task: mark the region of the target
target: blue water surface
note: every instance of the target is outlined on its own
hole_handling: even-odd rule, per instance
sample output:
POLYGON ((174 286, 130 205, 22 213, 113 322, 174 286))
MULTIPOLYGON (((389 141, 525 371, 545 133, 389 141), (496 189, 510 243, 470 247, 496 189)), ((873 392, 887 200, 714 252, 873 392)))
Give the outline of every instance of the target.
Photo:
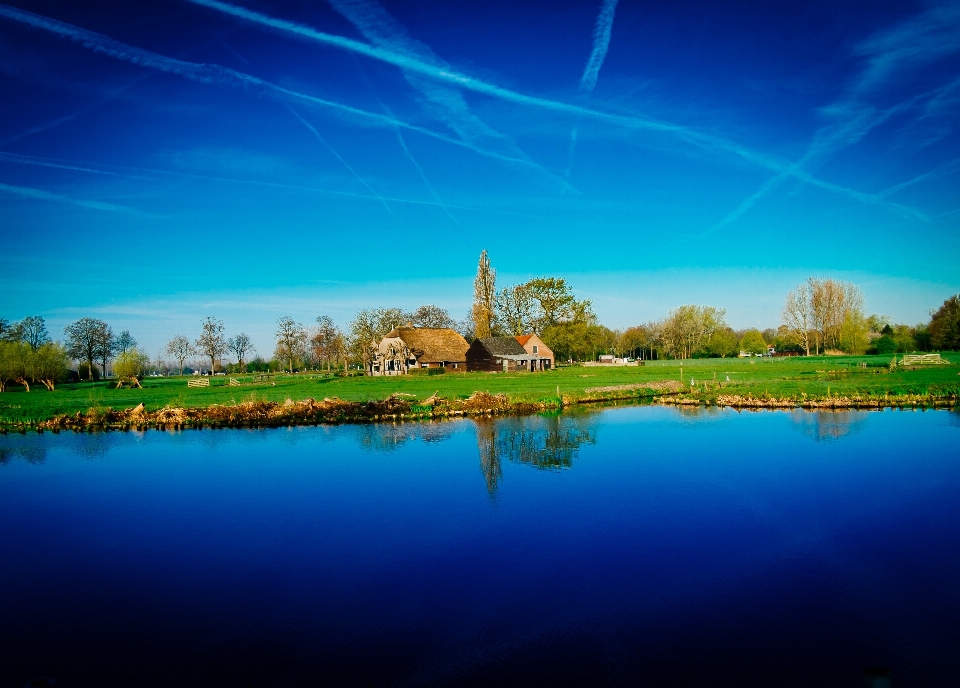
POLYGON ((754 412, 627 407, 539 417, 386 425, 138 433, 10 435, 0 437, 0 686, 21 686, 46 677, 60 686, 434 686, 458 685, 863 686, 871 668, 889 670, 893 686, 960 686, 960 416, 955 412, 754 412))

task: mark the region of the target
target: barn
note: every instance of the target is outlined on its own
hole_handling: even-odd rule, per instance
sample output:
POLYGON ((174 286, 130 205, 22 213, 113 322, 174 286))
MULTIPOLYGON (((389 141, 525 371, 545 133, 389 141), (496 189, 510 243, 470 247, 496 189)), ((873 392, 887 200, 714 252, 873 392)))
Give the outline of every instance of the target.
POLYGON ((491 337, 475 339, 466 352, 466 365, 468 371, 493 372, 527 372, 541 369, 540 357, 528 353, 515 337, 491 337))
POLYGON ((411 369, 443 368, 461 370, 465 370, 466 354, 469 347, 465 339, 457 332, 448 328, 420 328, 408 326, 396 328, 387 334, 376 346, 373 358, 369 365, 369 373, 375 376, 391 376, 407 374, 411 369))

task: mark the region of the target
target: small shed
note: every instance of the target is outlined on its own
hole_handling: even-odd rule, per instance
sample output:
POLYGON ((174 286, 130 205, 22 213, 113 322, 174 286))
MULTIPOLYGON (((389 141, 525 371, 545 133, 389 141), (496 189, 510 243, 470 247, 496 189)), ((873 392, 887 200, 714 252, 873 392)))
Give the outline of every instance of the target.
POLYGON ((529 355, 515 337, 476 338, 466 353, 466 365, 468 371, 497 372, 529 372, 539 369, 539 356, 529 355))

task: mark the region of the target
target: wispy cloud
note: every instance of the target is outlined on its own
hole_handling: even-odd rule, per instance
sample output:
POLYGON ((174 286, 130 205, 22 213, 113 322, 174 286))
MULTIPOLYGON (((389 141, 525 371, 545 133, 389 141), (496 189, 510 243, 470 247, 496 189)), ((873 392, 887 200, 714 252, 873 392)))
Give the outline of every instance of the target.
POLYGON ((774 157, 742 145, 734 141, 686 126, 636 115, 624 115, 607 112, 580 105, 529 95, 476 78, 448 68, 439 67, 407 53, 402 53, 343 37, 319 31, 308 26, 269 16, 217 0, 185 0, 194 4, 202 6, 279 31, 358 54, 468 90, 498 98, 505 101, 563 114, 577 116, 631 130, 641 130, 671 135, 692 145, 716 152, 724 153, 778 173, 789 170, 792 176, 825 189, 859 199, 870 196, 832 183, 815 180, 810 174, 795 170, 792 166, 774 157))
MULTIPOLYGON (((841 97, 821 109, 821 114, 831 121, 816 131, 805 155, 768 181, 704 234, 709 234, 733 222, 790 177, 802 179, 803 168, 824 160, 836 152, 859 142, 876 127, 926 101, 928 105, 950 91, 953 84, 908 99, 891 107, 879 110, 869 102, 893 76, 915 70, 960 50, 960 4, 937 5, 894 27, 877 33, 855 47, 854 53, 867 58, 864 67, 849 83, 841 97)), ((900 204, 890 204, 883 199, 889 194, 867 194, 848 192, 850 196, 868 203, 885 206, 907 217, 923 220, 929 219, 924 213, 900 204)))
POLYGON ((593 48, 580 81, 580 89, 588 93, 592 92, 596 84, 600 70, 608 50, 612 32, 614 16, 618 0, 603 0, 603 4, 597 19, 594 31, 594 41, 593 48))
POLYGON ((481 148, 459 139, 391 117, 284 88, 251 75, 218 65, 187 62, 128 45, 100 34, 65 23, 0 4, 0 16, 68 39, 95 53, 184 78, 201 84, 226 86, 240 89, 258 96, 286 104, 291 104, 336 115, 356 125, 380 128, 402 128, 467 149, 484 156, 512 164, 528 167, 541 171, 541 167, 527 159, 511 157, 500 152, 481 148))
POLYGON ((54 193, 46 190, 0 183, 0 192, 8 193, 37 200, 50 201, 74 205, 88 209, 122 213, 139 217, 152 218, 160 217, 119 205, 93 200, 79 199, 54 193))
POLYGON ((291 108, 288 108, 293 115, 302 122, 309 131, 311 131, 321 144, 364 186, 377 198, 379 199, 384 207, 391 215, 396 215, 380 194, 341 156, 326 141, 312 125, 304 119, 301 115, 291 108))
MULTIPOLYGON (((593 38, 593 47, 580 81, 580 87, 581 93, 589 95, 595 88, 601 67, 608 51, 615 11, 618 0, 604 0, 597 18, 593 38)), ((571 130, 567 165, 565 169, 565 178, 569 178, 574 162, 574 158, 578 137, 578 129, 575 125, 571 130)))

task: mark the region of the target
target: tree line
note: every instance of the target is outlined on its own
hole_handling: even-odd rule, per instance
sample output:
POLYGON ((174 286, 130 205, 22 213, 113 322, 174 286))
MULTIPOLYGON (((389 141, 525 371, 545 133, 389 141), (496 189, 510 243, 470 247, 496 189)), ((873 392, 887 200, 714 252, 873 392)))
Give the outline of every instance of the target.
POLYGON ((455 329, 467 339, 537 333, 560 361, 595 360, 601 353, 641 359, 719 357, 765 353, 772 345, 777 351, 811 355, 833 352, 887 354, 913 351, 960 350, 960 295, 950 296, 925 324, 895 324, 887 315, 865 315, 863 294, 856 285, 835 279, 811 277, 786 294, 778 328, 736 330, 728 325, 724 308, 691 304, 678 306, 663 318, 621 330, 611 329, 598 322, 590 300, 578 300, 564 278, 540 277, 498 289, 495 271, 485 250, 481 252, 475 279, 473 304, 464 318, 457 321, 446 309, 429 303, 411 311, 387 306, 361 309, 343 331, 325 314, 306 325, 286 315, 277 321, 272 356, 268 361, 258 355, 251 337, 243 332, 228 337, 223 320, 205 317, 195 340, 180 333, 169 340, 162 350, 174 363, 150 358, 127 329, 116 335, 106 321, 84 317, 65 327, 63 342, 52 341, 42 317, 31 316, 12 323, 0 317, 0 393, 12 382, 29 389, 31 384, 42 384, 50 390, 72 373, 79 379, 96 380, 105 375, 111 362, 118 384, 136 384, 149 371, 184 374, 188 362, 212 374, 309 369, 335 371, 369 367, 378 342, 392 329, 408 324, 417 327, 455 329))

